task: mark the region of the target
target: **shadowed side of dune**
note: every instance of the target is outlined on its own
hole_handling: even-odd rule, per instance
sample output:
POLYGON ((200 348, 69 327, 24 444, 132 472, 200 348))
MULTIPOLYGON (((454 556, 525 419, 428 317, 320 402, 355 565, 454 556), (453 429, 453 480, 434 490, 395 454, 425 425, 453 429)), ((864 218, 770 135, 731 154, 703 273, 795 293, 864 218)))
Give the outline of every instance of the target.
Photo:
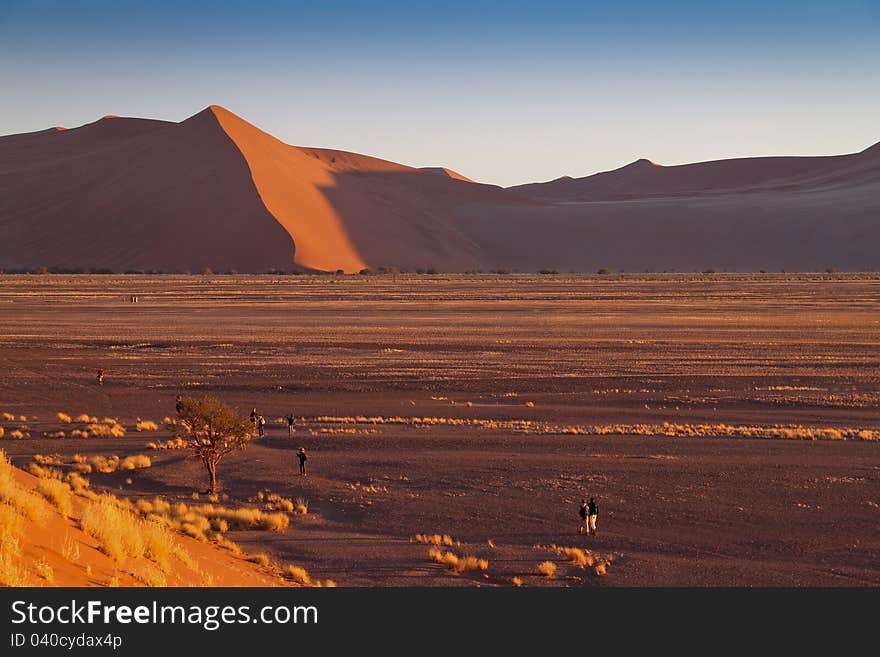
POLYGON ((482 260, 480 247, 457 229, 452 220, 456 207, 476 201, 496 205, 529 203, 497 187, 464 182, 452 177, 350 152, 287 145, 223 108, 214 106, 211 110, 240 149, 250 168, 254 182, 266 207, 291 236, 296 245, 295 263, 306 268, 355 272, 363 268, 389 266, 412 269, 421 267, 452 271, 475 268, 482 260))
POLYGON ((224 268, 246 272, 291 267, 295 245, 264 206, 252 182, 246 162, 210 111, 204 111, 181 123, 109 118, 76 129, 16 135, 0 143, 0 266, 9 268, 50 266, 179 271, 224 268))

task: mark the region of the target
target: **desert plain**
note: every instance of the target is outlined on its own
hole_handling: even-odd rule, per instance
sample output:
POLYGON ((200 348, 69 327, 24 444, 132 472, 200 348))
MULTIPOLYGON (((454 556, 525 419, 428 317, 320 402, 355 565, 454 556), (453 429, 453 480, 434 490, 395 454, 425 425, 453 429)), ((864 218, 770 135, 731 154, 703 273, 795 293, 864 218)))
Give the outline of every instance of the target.
POLYGON ((205 468, 184 450, 150 448, 171 438, 162 421, 174 417, 176 396, 214 395, 248 413, 254 406, 268 421, 266 435, 220 462, 219 479, 224 506, 261 506, 270 494, 307 503, 308 514, 291 513, 289 525, 278 531, 230 530, 227 535, 247 553, 265 553, 273 564, 295 563, 342 586, 878 586, 880 577, 880 275, 876 274, 675 274, 197 275, 13 275, 0 277, 0 406, 1 448, 22 470, 46 455, 69 465, 73 456, 150 456, 151 467, 90 474, 91 489, 133 500, 204 501, 205 468), (69 437, 78 423, 61 422, 57 413, 116 418, 126 433, 120 437, 69 437), (593 496, 600 509, 596 536, 578 534, 580 499, 593 496), (445 551, 486 561, 485 566, 458 572, 441 560, 445 551), (308 449, 307 476, 300 476, 294 452, 308 449), (292 436, 281 419, 291 412, 296 419, 292 436), (107 374, 102 386, 94 378, 99 367, 107 374))

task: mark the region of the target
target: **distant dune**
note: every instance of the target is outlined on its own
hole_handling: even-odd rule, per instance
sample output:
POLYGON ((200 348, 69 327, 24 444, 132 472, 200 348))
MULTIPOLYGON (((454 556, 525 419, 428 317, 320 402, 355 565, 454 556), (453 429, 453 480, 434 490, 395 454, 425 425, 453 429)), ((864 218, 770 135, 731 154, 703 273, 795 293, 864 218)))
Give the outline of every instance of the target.
POLYGON ((421 170, 424 171, 447 177, 465 182, 473 183, 474 181, 453 170, 443 167, 421 167, 421 170))
POLYGON ((212 106, 180 123, 109 116, 85 126, 0 137, 0 270, 36 268, 189 271, 345 270, 384 267, 449 271, 502 268, 532 271, 542 268, 588 271, 601 267, 630 270, 755 269, 873 269, 880 263, 874 247, 880 238, 880 144, 857 154, 826 157, 769 157, 736 159, 666 167, 643 159, 611 172, 507 188, 480 184, 444 167, 415 168, 348 152, 286 145, 220 106, 212 106))

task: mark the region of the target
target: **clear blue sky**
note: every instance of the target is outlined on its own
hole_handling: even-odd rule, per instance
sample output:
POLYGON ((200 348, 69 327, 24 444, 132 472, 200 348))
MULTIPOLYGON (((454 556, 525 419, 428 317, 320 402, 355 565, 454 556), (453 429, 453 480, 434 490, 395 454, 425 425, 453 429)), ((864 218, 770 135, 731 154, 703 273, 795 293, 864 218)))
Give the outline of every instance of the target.
POLYGON ((623 0, 565 2, 409 1, 166 2, 0 0, 0 135, 60 126, 74 127, 108 114, 182 120, 210 104, 221 104, 288 143, 351 150, 416 166, 445 165, 481 181, 507 185, 611 169, 643 156, 663 164, 762 154, 831 154, 859 150, 880 140, 880 0, 665 2, 623 0))

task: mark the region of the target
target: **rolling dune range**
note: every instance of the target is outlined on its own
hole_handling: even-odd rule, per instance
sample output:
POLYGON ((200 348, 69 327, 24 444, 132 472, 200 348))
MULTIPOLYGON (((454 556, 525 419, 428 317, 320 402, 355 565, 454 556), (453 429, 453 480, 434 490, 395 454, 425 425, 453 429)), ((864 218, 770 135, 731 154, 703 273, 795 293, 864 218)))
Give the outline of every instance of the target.
POLYGON ((434 269, 450 272, 493 269, 591 271, 602 268, 631 271, 756 270, 873 270, 879 263, 874 247, 880 237, 880 144, 851 155, 812 157, 755 157, 663 167, 643 158, 613 171, 506 188, 481 184, 443 167, 416 168, 345 151, 289 146, 216 104, 179 123, 109 116, 84 126, 0 137, 0 269, 81 269, 262 272, 270 270, 343 271, 350 273, 367 268, 434 269))

